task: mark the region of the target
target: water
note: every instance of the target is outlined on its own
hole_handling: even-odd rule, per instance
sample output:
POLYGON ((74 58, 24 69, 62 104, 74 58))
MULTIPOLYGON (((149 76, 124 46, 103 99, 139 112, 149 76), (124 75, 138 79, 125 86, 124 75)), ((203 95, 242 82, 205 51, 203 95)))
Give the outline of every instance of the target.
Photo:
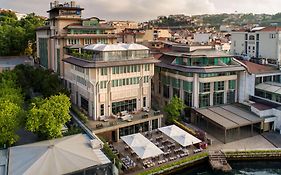
POLYGON ((281 175, 281 161, 262 161, 246 162, 241 161, 237 162, 229 162, 231 166, 234 169, 229 173, 221 173, 215 172, 209 167, 207 163, 191 169, 190 168, 180 171, 182 172, 175 173, 173 174, 180 175, 281 175))

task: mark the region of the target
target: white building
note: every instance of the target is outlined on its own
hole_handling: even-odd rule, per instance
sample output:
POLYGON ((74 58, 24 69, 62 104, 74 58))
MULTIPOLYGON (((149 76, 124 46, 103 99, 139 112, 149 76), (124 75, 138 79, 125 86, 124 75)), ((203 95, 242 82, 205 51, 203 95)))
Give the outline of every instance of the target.
POLYGON ((263 63, 267 64, 280 65, 281 57, 281 41, 280 43, 281 35, 281 27, 257 27, 250 30, 244 30, 234 31, 230 34, 232 34, 231 41, 231 53, 235 55, 246 55, 252 58, 262 58, 265 62, 263 63))
POLYGON ((194 36, 194 41, 192 42, 199 43, 208 43, 210 40, 210 36, 212 36, 208 33, 195 33, 194 36))

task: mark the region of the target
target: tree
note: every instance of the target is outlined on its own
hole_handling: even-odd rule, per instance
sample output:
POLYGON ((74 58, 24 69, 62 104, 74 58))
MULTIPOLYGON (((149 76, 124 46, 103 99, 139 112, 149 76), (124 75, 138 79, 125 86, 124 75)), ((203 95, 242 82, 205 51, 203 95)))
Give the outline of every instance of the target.
POLYGON ((23 117, 22 116, 23 97, 20 90, 16 87, 16 83, 12 80, 15 78, 15 74, 9 71, 6 71, 0 74, 0 129, 0 145, 6 144, 11 145, 13 144, 17 141, 18 137, 16 134, 17 128, 18 130, 22 122, 23 117))
POLYGON ((22 55, 35 56, 36 50, 35 44, 36 38, 36 34, 35 29, 40 26, 44 26, 44 19, 41 17, 37 16, 33 13, 29 14, 24 18, 23 18, 19 21, 16 17, 14 13, 10 12, 4 12, 0 14, 0 54, 1 55, 5 56, 14 55, 22 55))
POLYGON ((57 138, 62 136, 62 134, 61 130, 64 124, 70 120, 71 118, 69 114, 70 102, 70 98, 65 95, 62 94, 58 95, 52 96, 49 98, 44 99, 40 98, 35 98, 31 104, 31 106, 28 112, 26 124, 26 129, 32 132, 36 132, 38 133, 45 138, 51 139, 53 138, 57 138))
POLYGON ((172 123, 175 120, 179 120, 180 118, 179 119, 182 110, 186 107, 182 100, 179 98, 175 96, 170 100, 170 101, 164 108, 164 110, 167 114, 167 121, 168 123, 172 123))
POLYGON ((13 103, 6 99, 2 98, 1 100, 0 98, 0 129, 1 127, 0 134, 0 145, 6 144, 11 145, 15 143, 19 137, 15 134, 17 130, 20 126, 20 121, 21 107, 14 103, 13 103))

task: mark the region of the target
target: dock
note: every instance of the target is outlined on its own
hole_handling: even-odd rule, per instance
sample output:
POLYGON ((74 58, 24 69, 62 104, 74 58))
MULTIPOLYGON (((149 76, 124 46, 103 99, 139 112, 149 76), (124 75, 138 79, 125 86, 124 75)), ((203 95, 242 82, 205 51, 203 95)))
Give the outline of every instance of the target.
POLYGON ((218 150, 220 151, 209 151, 209 162, 213 170, 218 171, 226 172, 230 172, 232 169, 230 165, 228 163, 225 155, 222 151, 218 150))

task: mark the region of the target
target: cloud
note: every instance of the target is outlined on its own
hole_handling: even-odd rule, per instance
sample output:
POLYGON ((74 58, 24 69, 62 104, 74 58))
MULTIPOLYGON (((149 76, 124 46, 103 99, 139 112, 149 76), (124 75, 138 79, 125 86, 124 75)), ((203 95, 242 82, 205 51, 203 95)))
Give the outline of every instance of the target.
POLYGON ((108 0, 94 0, 96 1, 86 2, 81 1, 81 4, 86 4, 90 7, 93 7, 94 11, 85 8, 85 15, 90 15, 94 13, 99 16, 103 17, 107 19, 123 19, 142 20, 146 20, 155 18, 160 15, 179 14, 183 13, 186 14, 193 14, 198 13, 202 11, 209 13, 211 13, 215 11, 214 5, 208 0, 203 0, 199 3, 197 3, 193 0, 173 0, 175 1, 167 0, 120 0, 116 1, 108 0))
MULTIPOLYGON (((249 12, 256 13, 275 13, 279 12, 281 4, 281 0, 212 0, 77 0, 77 4, 80 4, 84 9, 83 16, 86 17, 96 16, 108 20, 131 20, 142 21, 156 18, 157 16, 175 14, 188 14, 186 15, 195 14, 218 13, 228 12, 226 13, 232 13, 236 11, 245 13, 249 12)), ((15 10, 24 13, 29 13, 34 12, 43 16, 47 16, 46 12, 49 8, 50 0, 0 0, 1 8, 6 8, 15 10)), ((59 2, 64 2, 63 0, 59 2)))

